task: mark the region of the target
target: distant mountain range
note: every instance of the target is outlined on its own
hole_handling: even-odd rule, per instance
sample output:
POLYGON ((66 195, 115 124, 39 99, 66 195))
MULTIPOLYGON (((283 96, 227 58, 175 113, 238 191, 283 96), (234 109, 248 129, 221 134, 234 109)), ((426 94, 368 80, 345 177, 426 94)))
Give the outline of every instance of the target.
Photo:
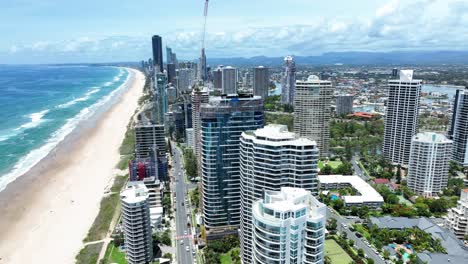
MULTIPOLYGON (((453 64, 468 64, 468 51, 395 51, 393 52, 331 52, 316 56, 294 56, 296 63, 303 65, 332 65, 336 64, 353 65, 430 65, 453 64)), ((240 65, 251 66, 255 65, 274 66, 281 65, 284 57, 273 57, 258 56, 249 58, 238 57, 232 58, 208 58, 208 64, 212 66, 223 65, 240 65)))

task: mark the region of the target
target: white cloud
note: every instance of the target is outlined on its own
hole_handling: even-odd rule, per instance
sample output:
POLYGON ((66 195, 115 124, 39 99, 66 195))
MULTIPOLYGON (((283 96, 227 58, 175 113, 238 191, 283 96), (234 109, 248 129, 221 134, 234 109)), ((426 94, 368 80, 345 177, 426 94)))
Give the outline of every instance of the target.
POLYGON ((400 1, 398 0, 391 0, 391 1, 382 6, 376 10, 376 16, 379 17, 383 17, 391 14, 395 12, 398 8, 400 4, 400 1))
MULTIPOLYGON (((276 26, 272 27, 247 27, 231 30, 208 32, 206 38, 207 56, 212 57, 255 56, 261 55, 272 56, 281 56, 286 54, 305 55, 314 55, 334 51, 378 51, 403 50, 438 50, 465 49, 468 38, 468 3, 451 0, 412 0, 404 4, 399 1, 391 1, 379 8, 374 17, 370 18, 339 19, 335 18, 311 18, 308 24, 276 26), (450 6, 445 13, 429 12, 446 3, 450 6)), ((10 53, 20 54, 40 51, 45 54, 84 58, 96 58, 118 60, 137 60, 151 57, 151 36, 110 36, 98 38, 83 37, 74 39, 53 42, 41 41, 30 44, 17 44, 10 47, 10 53)), ((180 30, 175 32, 168 32, 162 35, 164 44, 172 47, 173 51, 177 52, 179 58, 194 59, 198 57, 201 44, 201 31, 180 30)))

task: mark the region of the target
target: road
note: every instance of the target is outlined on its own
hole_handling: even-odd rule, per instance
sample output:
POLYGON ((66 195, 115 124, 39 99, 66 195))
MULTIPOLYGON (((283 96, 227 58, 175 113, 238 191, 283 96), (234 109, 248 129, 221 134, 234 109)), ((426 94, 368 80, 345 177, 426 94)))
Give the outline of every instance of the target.
POLYGON ((352 160, 351 161, 354 171, 355 175, 357 175, 363 179, 363 180, 368 181, 370 180, 369 174, 368 176, 364 170, 362 170, 357 161, 357 156, 353 156, 352 160))
POLYGON ((194 252, 194 247, 191 229, 187 225, 190 214, 190 210, 187 198, 187 194, 188 186, 185 181, 184 171, 182 167, 182 155, 177 147, 175 145, 177 144, 171 144, 173 147, 172 151, 173 151, 172 165, 175 182, 172 182, 172 189, 176 196, 174 200, 176 209, 175 213, 176 227, 176 235, 175 235, 177 251, 177 264, 190 264, 194 263, 192 252, 194 252))
POLYGON ((337 221, 337 229, 340 233, 344 232, 347 234, 347 238, 353 240, 355 243, 355 247, 358 248, 362 248, 367 256, 368 257, 372 258, 374 260, 376 264, 384 264, 386 263, 380 256, 375 253, 371 247, 366 244, 363 240, 355 235, 355 233, 349 230, 349 226, 353 224, 354 222, 353 220, 349 219, 347 219, 337 214, 328 207, 327 208, 327 218, 331 217, 336 219, 337 221), (343 227, 343 223, 347 225, 347 229, 343 227))

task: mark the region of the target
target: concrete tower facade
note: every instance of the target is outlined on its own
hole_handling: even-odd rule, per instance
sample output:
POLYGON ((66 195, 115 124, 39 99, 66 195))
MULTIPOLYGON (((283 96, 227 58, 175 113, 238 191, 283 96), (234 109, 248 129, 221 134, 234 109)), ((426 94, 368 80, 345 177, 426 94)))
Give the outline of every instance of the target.
POLYGON ((391 162, 395 164, 399 164, 406 167, 409 161, 412 137, 417 133, 421 84, 422 80, 413 80, 413 70, 400 70, 400 79, 394 80, 388 80, 388 97, 385 118, 385 123, 383 145, 382 149, 384 157, 391 162))
POLYGON ((313 194, 317 194, 318 189, 317 170, 319 155, 317 146, 315 142, 304 138, 297 138, 295 134, 288 131, 286 126, 282 125, 269 125, 255 131, 243 132, 240 141, 241 216, 240 234, 241 252, 243 263, 253 263, 252 258, 253 235, 252 222, 252 204, 257 200, 263 198, 264 191, 279 191, 281 187, 293 187, 302 188, 309 191, 313 194))
POLYGON ((278 191, 265 191, 265 199, 256 201, 252 206, 253 224, 253 239, 252 253, 253 251, 252 263, 259 264, 281 263, 288 264, 316 264, 323 263, 324 259, 324 245, 326 214, 326 206, 313 197, 310 192, 299 188, 283 187, 278 191))
POLYGON ((413 137, 411 147, 408 169, 407 181, 408 187, 418 194, 423 196, 430 197, 440 192, 443 188, 447 187, 448 178, 452 149, 452 141, 448 139, 443 135, 430 132, 425 132, 423 133, 419 133, 413 137))
POLYGON ((329 81, 320 80, 317 76, 312 75, 305 81, 296 81, 294 104, 294 131, 297 136, 308 138, 317 142, 321 157, 325 157, 329 155, 330 127, 331 109, 331 105, 334 89, 331 82, 329 81))

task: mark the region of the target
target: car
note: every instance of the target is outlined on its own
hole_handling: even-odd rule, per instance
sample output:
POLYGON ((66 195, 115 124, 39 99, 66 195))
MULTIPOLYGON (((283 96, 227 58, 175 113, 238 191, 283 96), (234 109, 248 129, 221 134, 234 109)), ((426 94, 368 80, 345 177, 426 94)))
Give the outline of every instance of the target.
POLYGON ((180 240, 180 244, 183 245, 184 243, 184 241, 182 240, 180 240))
POLYGON ((184 235, 187 235, 187 230, 185 230, 184 233, 184 235))
POLYGON ((186 251, 189 252, 190 250, 189 246, 186 246, 186 251))

